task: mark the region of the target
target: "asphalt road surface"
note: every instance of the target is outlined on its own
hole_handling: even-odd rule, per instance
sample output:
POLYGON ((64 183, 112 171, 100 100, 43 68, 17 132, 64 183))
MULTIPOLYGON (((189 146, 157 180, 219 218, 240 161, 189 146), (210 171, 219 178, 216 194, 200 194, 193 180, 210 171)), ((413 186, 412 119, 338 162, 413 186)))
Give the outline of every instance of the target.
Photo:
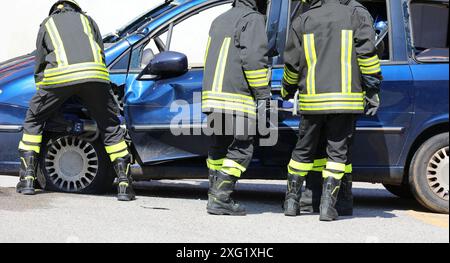
POLYGON ((113 196, 91 196, 41 192, 35 196, 22 196, 15 193, 14 188, 17 178, 0 177, 0 242, 156 242, 160 243, 183 242, 217 242, 221 243, 244 242, 363 242, 371 243, 386 242, 449 242, 449 216, 429 213, 412 200, 398 198, 390 194, 380 185, 356 183, 354 191, 355 195, 355 215, 330 223, 319 222, 317 214, 307 214, 293 218, 285 217, 282 213, 281 204, 284 197, 285 183, 281 181, 241 181, 235 198, 247 206, 249 215, 245 217, 234 217, 212 216, 205 213, 207 189, 207 182, 203 180, 169 181, 159 181, 136 184, 138 200, 130 203, 117 202, 113 196))

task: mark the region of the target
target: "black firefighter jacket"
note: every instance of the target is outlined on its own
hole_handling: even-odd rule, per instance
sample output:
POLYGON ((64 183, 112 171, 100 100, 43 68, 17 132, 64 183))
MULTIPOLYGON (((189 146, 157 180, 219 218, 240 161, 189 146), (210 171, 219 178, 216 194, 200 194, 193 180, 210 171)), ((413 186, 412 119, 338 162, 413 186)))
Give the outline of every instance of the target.
POLYGON ((55 12, 43 21, 40 27, 37 42, 37 49, 35 73, 35 81, 38 88, 54 88, 89 82, 99 82, 110 83, 109 74, 105 64, 102 38, 97 25, 91 17, 67 7, 65 9, 55 12))
POLYGON ((256 100, 263 100, 270 99, 270 95, 268 61, 268 41, 265 28, 265 17, 258 12, 255 0, 236 0, 233 8, 220 16, 213 22, 210 31, 207 51, 203 84, 202 105, 202 112, 207 113, 218 112, 236 114, 252 118, 256 118, 256 100))
POLYGON ((293 21, 285 53, 286 66, 283 81, 283 87, 287 92, 292 94, 300 87, 299 105, 301 114, 318 114, 351 113, 359 114, 364 112, 364 91, 378 92, 381 81, 381 68, 375 45, 375 32, 372 25, 367 20, 367 12, 365 16, 360 6, 341 4, 340 0, 314 0, 309 10, 293 21))

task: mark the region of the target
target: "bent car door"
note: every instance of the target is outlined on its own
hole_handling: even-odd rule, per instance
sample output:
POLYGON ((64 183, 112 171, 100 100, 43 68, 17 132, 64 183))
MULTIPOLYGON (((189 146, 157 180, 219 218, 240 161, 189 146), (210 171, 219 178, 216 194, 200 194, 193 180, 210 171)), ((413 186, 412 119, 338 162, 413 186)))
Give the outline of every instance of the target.
POLYGON ((207 141, 207 137, 194 135, 201 135, 202 121, 205 117, 201 112, 201 95, 204 61, 210 26, 215 18, 231 8, 232 1, 210 1, 200 5, 196 5, 184 12, 168 20, 166 24, 153 32, 148 39, 133 47, 130 69, 125 90, 125 115, 132 139, 141 160, 144 165, 153 163, 197 157, 205 155, 207 141), (180 76, 167 78, 154 78, 150 76, 138 76, 156 55, 165 51, 176 51, 186 55, 189 62, 189 70, 180 76))

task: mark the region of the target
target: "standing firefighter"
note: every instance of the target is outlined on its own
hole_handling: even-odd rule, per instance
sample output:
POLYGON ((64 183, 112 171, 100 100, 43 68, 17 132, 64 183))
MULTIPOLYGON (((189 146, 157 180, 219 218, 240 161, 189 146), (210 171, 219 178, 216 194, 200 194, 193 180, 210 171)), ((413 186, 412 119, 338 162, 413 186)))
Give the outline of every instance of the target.
POLYGON ((374 42, 372 26, 362 21, 360 16, 355 8, 341 4, 339 0, 312 0, 310 9, 294 21, 286 49, 285 58, 286 62, 283 83, 282 96, 287 99, 300 87, 300 112, 302 116, 299 141, 293 153, 288 168, 288 188, 285 204, 285 215, 294 216, 299 214, 299 201, 301 197, 301 189, 306 176, 315 169, 314 164, 316 152, 321 140, 321 134, 326 137, 326 148, 327 158, 325 167, 322 173, 324 180, 320 208, 320 221, 331 221, 339 218, 335 207, 342 179, 346 172, 350 144, 355 130, 355 120, 358 114, 364 113, 366 105, 367 115, 375 115, 380 104, 378 96, 381 79, 381 68, 374 42))
POLYGON ((129 201, 135 199, 129 176, 131 156, 128 151, 128 147, 124 139, 125 131, 120 128, 120 121, 116 114, 116 106, 111 95, 109 74, 105 64, 102 38, 98 27, 92 18, 85 15, 78 4, 74 0, 57 1, 51 8, 49 17, 42 24, 38 35, 35 74, 36 85, 38 89, 31 101, 24 124, 24 134, 19 146, 19 152, 21 161, 20 176, 20 181, 17 186, 17 192, 27 195, 35 194, 34 184, 45 122, 66 100, 75 95, 81 99, 97 123, 99 128, 103 135, 106 148, 118 176, 118 199, 122 201, 129 201))
MULTIPOLYGON (((320 200, 322 193, 322 185, 323 183, 322 172, 326 165, 327 154, 326 151, 327 142, 325 134, 323 134, 317 148, 316 157, 314 161, 314 168, 306 177, 306 186, 300 202, 301 211, 319 212, 320 200)), ((347 158, 346 172, 344 177, 342 178, 341 185, 336 206, 336 210, 340 216, 349 216, 353 215, 352 173, 351 152, 349 152, 347 158)), ((353 9, 362 24, 367 28, 366 32, 371 36, 369 38, 375 41, 376 35, 375 30, 369 30, 369 27, 372 28, 374 24, 373 18, 367 9, 362 4, 355 0, 340 0, 341 4, 346 5, 353 9)), ((349 151, 353 142, 353 136, 348 139, 349 151)))
POLYGON ((267 7, 267 2, 263 0, 236 0, 231 10, 218 17, 212 24, 209 39, 203 85, 202 111, 208 115, 209 127, 214 129, 214 133, 207 163, 210 170, 210 188, 207 209, 208 213, 220 215, 246 215, 245 208, 232 200, 230 197, 237 181, 246 170, 252 160, 255 128, 257 113, 256 101, 270 101, 268 62, 268 42, 265 29, 265 20, 263 14, 267 7))

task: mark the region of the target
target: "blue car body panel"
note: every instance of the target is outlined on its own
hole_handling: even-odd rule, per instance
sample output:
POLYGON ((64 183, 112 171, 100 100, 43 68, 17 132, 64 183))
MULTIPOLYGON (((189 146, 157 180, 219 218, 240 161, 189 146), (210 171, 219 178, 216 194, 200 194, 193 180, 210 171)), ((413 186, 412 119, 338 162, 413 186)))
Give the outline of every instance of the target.
MULTIPOLYGON (((394 1, 388 0, 390 28, 390 50, 391 58, 389 62, 383 62, 382 69, 384 77, 381 96, 382 107, 376 117, 362 117, 358 120, 353 157, 357 180, 398 184, 402 182, 405 166, 415 142, 424 131, 437 125, 448 125, 448 69, 448 63, 420 64, 413 59, 405 19, 407 15, 406 1, 394 1)), ((207 136, 196 136, 204 125, 205 115, 201 113, 201 91, 203 75, 203 68, 192 68, 187 73, 175 78, 147 80, 138 79, 139 73, 126 70, 111 71, 111 81, 115 86, 124 87, 124 119, 130 133, 141 167, 157 167, 163 163, 168 163, 174 166, 181 162, 198 165, 206 157, 209 140, 207 136), (175 136, 170 129, 173 121, 182 126, 174 132, 189 131, 194 135, 175 136)), ((16 150, 21 134, 21 127, 29 102, 35 91, 33 75, 34 58, 30 55, 0 65, 0 143, 4 146, 0 152, 0 173, 12 173, 17 170, 18 164, 16 150)), ((132 50, 154 34, 161 28, 200 9, 230 1, 206 0, 179 0, 160 6, 146 15, 152 18, 137 23, 138 27, 134 33, 127 33, 123 39, 108 46, 106 53, 107 64, 112 66, 126 54, 130 55, 132 50)), ((274 147, 257 147, 254 160, 248 173, 261 167, 267 171, 258 176, 280 177, 290 157, 290 153, 297 139, 297 133, 300 122, 299 118, 286 111, 279 111, 280 140, 274 147), (270 173, 279 171, 280 176, 270 173)), ((283 69, 280 64, 289 22, 289 1, 273 0, 268 20, 269 47, 275 47, 282 53, 273 57, 272 90, 275 99, 279 97, 283 69)), ((293 104, 284 101, 283 107, 288 108, 293 104)))

